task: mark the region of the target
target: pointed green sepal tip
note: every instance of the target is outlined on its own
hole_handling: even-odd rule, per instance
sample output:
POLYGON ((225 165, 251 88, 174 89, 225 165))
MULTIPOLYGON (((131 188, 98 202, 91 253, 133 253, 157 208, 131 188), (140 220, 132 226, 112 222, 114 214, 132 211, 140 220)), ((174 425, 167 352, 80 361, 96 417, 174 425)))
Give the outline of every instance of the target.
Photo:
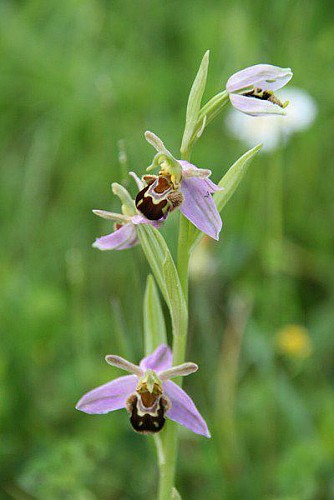
POLYGON ((210 49, 207 49, 205 53, 204 54, 202 61, 203 63, 203 61, 208 64, 209 62, 210 53, 210 49))
POLYGON ((190 146, 194 135, 199 113, 201 108, 201 104, 206 85, 208 71, 210 50, 207 50, 204 55, 190 91, 187 105, 186 116, 186 120, 184 132, 181 147, 181 152, 186 152, 190 146))

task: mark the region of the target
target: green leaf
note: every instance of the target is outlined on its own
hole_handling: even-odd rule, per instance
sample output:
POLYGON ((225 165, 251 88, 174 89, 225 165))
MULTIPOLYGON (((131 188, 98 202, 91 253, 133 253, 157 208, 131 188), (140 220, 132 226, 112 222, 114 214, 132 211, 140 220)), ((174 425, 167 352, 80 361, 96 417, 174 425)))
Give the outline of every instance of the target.
POLYGON ((197 122, 199 113, 201 107, 201 103, 206 84, 207 78, 208 69, 209 61, 209 49, 204 55, 197 74, 194 81, 190 92, 187 106, 186 117, 186 121, 184 133, 181 148, 181 152, 187 151, 192 139, 197 122))
POLYGON ((145 355, 149 355, 151 353, 162 343, 167 343, 166 327, 158 291, 153 276, 149 275, 147 279, 146 288, 144 298, 144 333, 145 355))
POLYGON ((232 165, 228 171, 223 177, 218 184, 219 186, 224 188, 223 190, 215 193, 214 198, 219 212, 223 209, 233 195, 248 169, 250 163, 253 158, 258 152, 262 148, 262 144, 259 144, 247 152, 243 155, 232 165))
POLYGON ((158 285, 165 300, 168 305, 168 300, 166 287, 164 279, 162 265, 163 261, 163 257, 161 255, 162 250, 161 245, 153 230, 152 226, 141 224, 137 224, 137 230, 138 234, 141 244, 143 250, 158 285))
POLYGON ((138 233, 143 250, 151 268, 158 285, 168 306, 172 320, 173 334, 177 336, 184 335, 187 323, 187 308, 186 303, 178 275, 174 262, 164 239, 157 229, 150 225, 146 224, 141 224, 137 226, 138 233))
POLYGON ((173 334, 177 336, 186 334, 188 311, 182 288, 175 265, 172 259, 167 256, 166 257, 163 263, 163 273, 167 291, 168 301, 172 322, 173 330, 173 334))

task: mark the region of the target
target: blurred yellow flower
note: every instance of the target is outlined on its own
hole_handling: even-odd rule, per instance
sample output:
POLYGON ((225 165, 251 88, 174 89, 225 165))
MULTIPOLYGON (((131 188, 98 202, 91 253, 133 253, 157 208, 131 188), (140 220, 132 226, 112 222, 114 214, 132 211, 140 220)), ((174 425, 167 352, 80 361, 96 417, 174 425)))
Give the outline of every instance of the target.
POLYGON ((282 353, 288 356, 298 358, 305 358, 310 356, 312 352, 312 343, 309 334, 308 330, 304 327, 300 325, 296 324, 289 324, 281 328, 278 332, 276 341, 278 350, 282 353))

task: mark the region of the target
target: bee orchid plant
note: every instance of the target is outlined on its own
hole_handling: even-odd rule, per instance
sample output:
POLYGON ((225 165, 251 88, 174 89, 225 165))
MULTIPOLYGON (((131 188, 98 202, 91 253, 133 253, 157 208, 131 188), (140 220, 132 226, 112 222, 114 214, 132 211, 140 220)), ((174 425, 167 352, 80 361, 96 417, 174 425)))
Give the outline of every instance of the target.
POLYGON ((134 172, 129 172, 136 182, 137 192, 134 199, 124 187, 116 183, 112 184, 113 193, 121 199, 121 214, 95 209, 94 214, 114 222, 114 231, 96 240, 93 246, 101 250, 124 250, 140 244, 152 271, 148 278, 144 302, 144 339, 146 357, 137 365, 116 355, 106 355, 106 362, 129 373, 88 392, 78 402, 76 408, 88 414, 105 414, 120 409, 126 409, 133 429, 142 434, 154 434, 157 449, 160 474, 158 500, 168 500, 181 497, 175 488, 176 462, 178 443, 177 424, 180 424, 196 434, 211 438, 207 424, 190 397, 181 387, 182 377, 198 371, 197 363, 185 362, 188 327, 188 278, 189 260, 194 247, 205 234, 218 241, 222 225, 220 213, 233 194, 245 174, 252 159, 262 146, 258 144, 237 160, 217 184, 211 179, 211 170, 199 168, 190 162, 192 150, 210 122, 220 114, 229 103, 239 111, 255 117, 265 114, 282 114, 288 103, 282 103, 273 92, 287 83, 292 77, 291 70, 263 64, 250 67, 236 73, 228 79, 225 90, 220 92, 203 105, 202 101, 208 73, 209 55, 208 50, 203 58, 190 92, 187 106, 185 127, 178 160, 155 133, 147 131, 144 138, 157 150, 151 164, 141 178, 134 172), (177 258, 175 263, 167 243, 158 230, 176 211, 180 213, 177 258), (169 310, 172 328, 172 350, 167 344, 166 328, 156 283, 169 310))

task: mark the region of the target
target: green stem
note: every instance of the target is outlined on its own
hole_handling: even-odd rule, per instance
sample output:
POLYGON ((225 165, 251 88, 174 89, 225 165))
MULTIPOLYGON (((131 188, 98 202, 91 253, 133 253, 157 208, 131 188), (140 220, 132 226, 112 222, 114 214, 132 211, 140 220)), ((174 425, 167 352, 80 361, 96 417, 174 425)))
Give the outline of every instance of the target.
MULTIPOLYGON (((159 500, 171 500, 175 479, 177 455, 178 451, 178 429, 176 423, 169 421, 168 425, 162 435, 160 451, 159 468, 160 475, 158 496, 159 500)), ((178 243, 177 268, 179 277, 186 301, 187 303, 188 295, 188 273, 190 253, 190 248, 188 235, 190 222, 180 213, 180 219, 178 243)), ((182 364, 185 360, 188 324, 185 323, 182 332, 174 332, 173 339, 173 365, 182 364)), ((182 154, 182 159, 189 159, 191 154, 187 151, 182 154)), ((182 377, 175 381, 182 386, 182 377)))
POLYGON ((206 115, 207 119, 206 122, 206 126, 221 112, 225 105, 229 103, 229 96, 226 90, 225 90, 217 94, 204 105, 200 111, 198 121, 200 122, 206 115))
MULTIPOLYGON (((162 435, 162 439, 156 449, 160 452, 159 465, 160 478, 159 485, 159 492, 158 496, 159 500, 171 500, 173 497, 173 491, 175 479, 178 448, 178 443, 177 424, 169 421, 162 435)), ((191 247, 194 241, 191 236, 193 227, 190 221, 180 213, 177 259, 177 269, 180 281, 186 302, 188 305, 188 288, 189 262, 191 251, 191 247)), ((181 145, 181 160, 190 161, 192 147, 201 134, 198 133, 205 117, 208 122, 212 121, 229 101, 228 94, 224 91, 209 101, 202 109, 199 114, 198 126, 191 142, 183 148, 181 145)), ((182 364, 185 360, 187 343, 188 323, 187 321, 182 324, 182 331, 177 332, 173 331, 173 365, 182 364)), ((182 377, 175 380, 181 387, 182 384, 182 377)))
POLYGON ((189 240, 188 236, 189 228, 189 221, 180 212, 179 227, 178 245, 177 262, 177 268, 180 281, 185 298, 186 302, 188 301, 188 271, 190 255, 189 240))
MULTIPOLYGON (((178 429, 176 423, 169 421, 167 426, 162 436, 162 455, 163 459, 159 464, 160 477, 159 484, 159 492, 158 496, 159 500, 171 500, 175 478, 178 447, 178 429)), ((182 288, 186 298, 188 295, 188 266, 190 253, 185 236, 188 231, 187 227, 188 221, 181 215, 179 235, 179 245, 178 264, 179 276, 182 288), (183 218, 185 222, 181 222, 183 218)), ((174 335, 173 348, 173 365, 182 364, 185 360, 187 337, 187 324, 184 324, 184 331, 174 335)), ((174 380, 180 385, 182 385, 182 378, 174 380)))
POLYGON ((169 420, 168 425, 161 438, 161 454, 159 462, 159 483, 158 500, 171 500, 175 477, 177 453, 177 447, 178 443, 177 434, 177 424, 169 420))

